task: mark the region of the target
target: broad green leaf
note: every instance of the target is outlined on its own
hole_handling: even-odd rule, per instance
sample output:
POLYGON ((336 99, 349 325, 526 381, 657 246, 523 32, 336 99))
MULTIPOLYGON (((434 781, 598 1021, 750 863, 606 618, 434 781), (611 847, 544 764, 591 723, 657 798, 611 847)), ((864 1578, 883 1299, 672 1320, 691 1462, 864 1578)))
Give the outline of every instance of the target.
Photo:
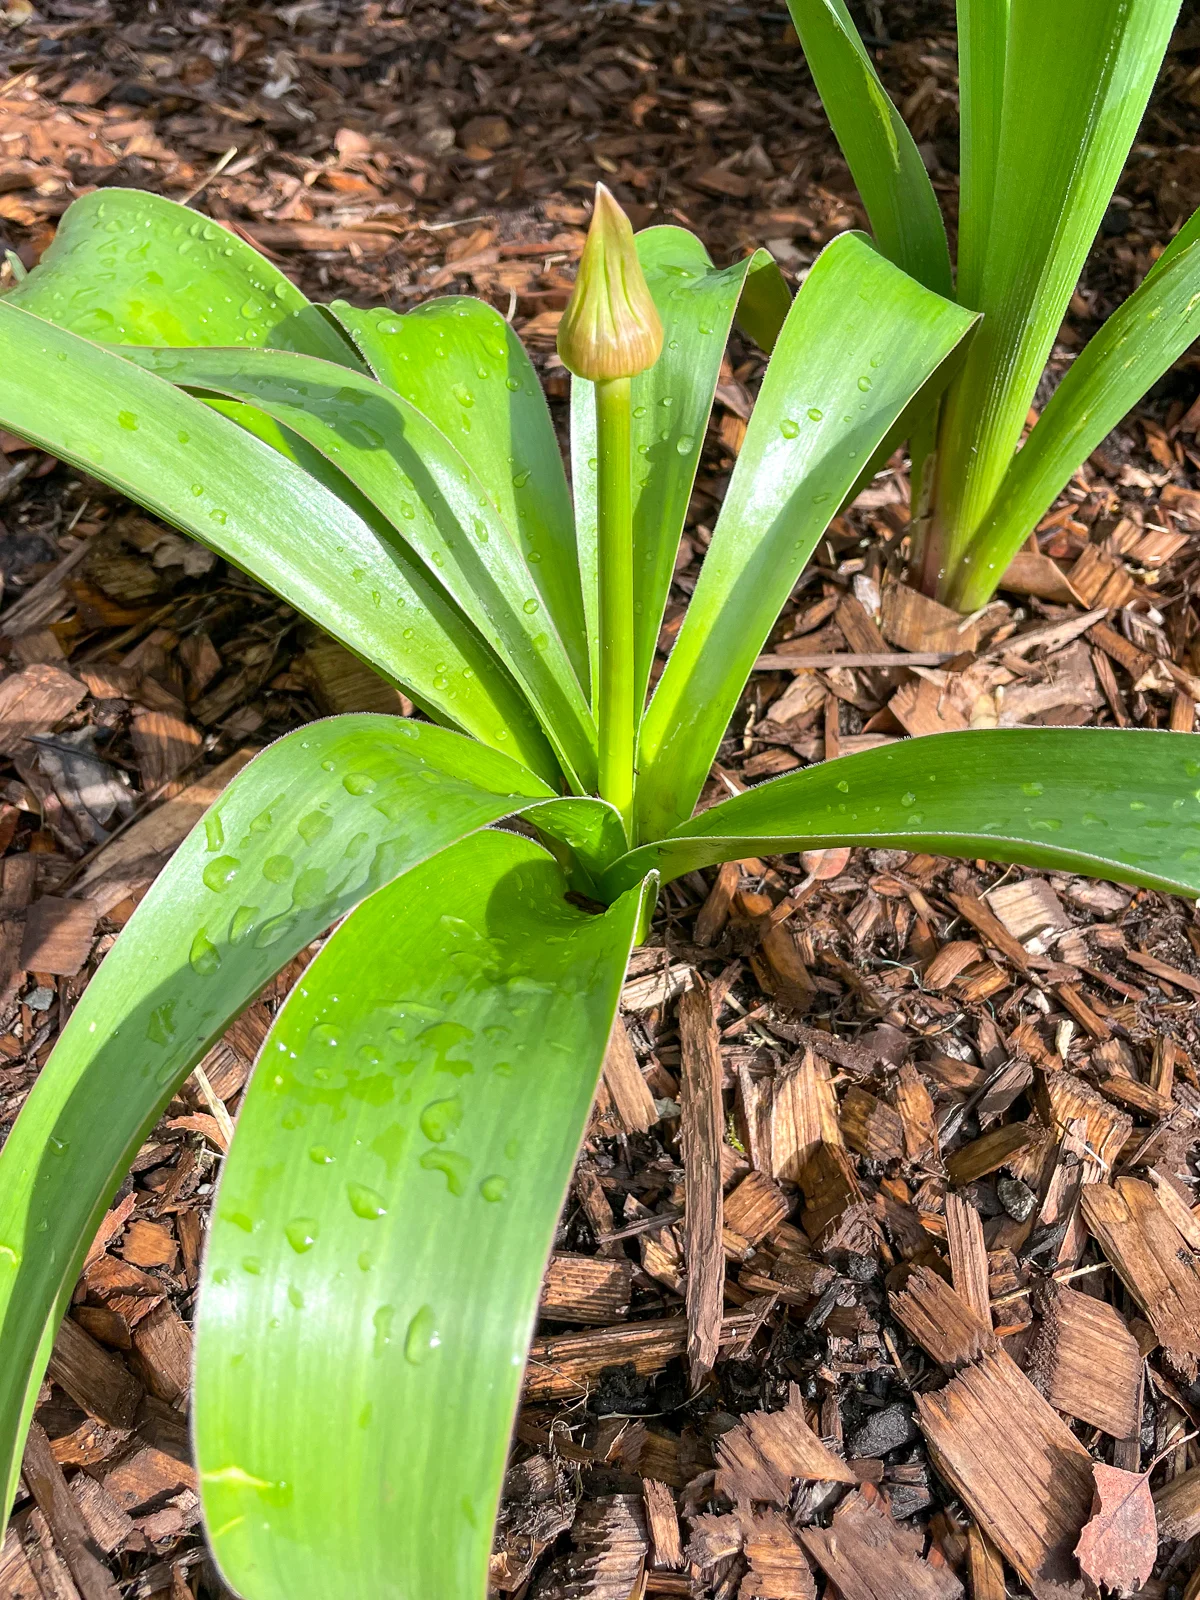
POLYGON ((842 0, 788 0, 788 7, 825 110, 861 196, 879 249, 891 260, 933 291, 948 297, 951 293, 951 268, 945 230, 936 197, 918 149, 881 82, 842 0))
POLYGON ((368 900, 327 943, 275 1022, 243 1106, 215 1208, 199 1317, 194 1413, 208 1535, 230 1584, 254 1600, 370 1596, 379 1600, 483 1600, 498 1494, 545 1262, 602 1061, 643 896, 635 889, 599 918, 571 908, 558 867, 531 841, 495 831, 464 841, 368 900))
POLYGON ((1073 362, 1011 466, 992 509, 963 558, 964 570, 951 594, 963 611, 984 603, 1025 539, 1078 467, 1146 391, 1191 344, 1200 326, 1200 242, 1199 238, 1151 276, 1116 311, 1073 362))
MULTIPOLYGON (((769 252, 761 251, 725 269, 715 269, 699 239, 683 229, 662 225, 636 235, 638 254, 663 325, 664 343, 658 362, 632 380, 632 441, 634 456, 635 704, 642 706, 722 360, 735 314, 744 319, 764 348, 771 350, 790 305, 788 290, 769 252)), ((596 533, 597 452, 594 386, 577 378, 572 385, 572 461, 579 560, 593 656, 593 683, 599 650, 596 533)))
POLYGON ((942 593, 948 596, 963 553, 991 507, 1013 457, 1037 383, 1137 128, 1168 41, 1181 0, 1012 0, 993 205, 987 231, 986 257, 975 308, 984 314, 946 399, 937 463, 937 507, 932 564, 944 574, 942 593))
POLYGON ((562 836, 598 842, 612 809, 590 800, 561 800, 518 763, 458 734, 398 718, 363 715, 330 719, 295 731, 262 753, 232 783, 164 868, 81 998, 0 1154, 0 1474, 11 1498, 26 1424, 55 1329, 103 1211, 145 1136, 195 1062, 270 976, 366 895, 457 840, 514 812, 527 812, 562 836))
POLYGON ((699 866, 745 856, 838 845, 872 845, 1072 871, 1194 896, 1200 894, 1200 736, 1145 730, 1036 728, 975 730, 916 738, 817 765, 759 786, 691 818, 663 841, 632 852, 612 867, 600 886, 609 897, 620 893, 654 869, 667 881, 699 866))
POLYGON ((768 367, 689 610, 642 724, 637 801, 639 838, 659 837, 690 814, 756 657, 817 541, 860 470, 903 409, 971 326, 974 316, 933 294, 894 266, 860 234, 846 234, 829 245, 815 263, 792 307, 768 367))
POLYGON ((571 502, 559 446, 538 378, 521 342, 503 317, 485 302, 466 296, 433 300, 404 315, 382 307, 363 310, 339 301, 330 306, 377 377, 423 413, 450 439, 488 493, 526 562, 548 614, 553 618, 580 682, 587 688, 589 668, 571 502))
MULTIPOLYGON (((168 349, 128 351, 130 359, 179 385, 218 392, 253 405, 324 454, 374 505, 467 615, 518 680, 579 793, 595 787, 595 732, 588 704, 552 619, 548 618, 525 559, 485 489, 446 435, 403 397, 373 379, 292 352, 168 349)), ((358 569, 364 605, 374 581, 373 568, 358 569)))
POLYGON ((437 716, 504 750, 553 782, 558 768, 549 745, 508 673, 399 541, 389 545, 340 498, 233 422, 113 352, 17 308, 10 299, 0 300, 0 419, 6 427, 97 477, 242 567, 376 668, 406 687, 437 716))
POLYGON ((89 339, 110 344, 267 346, 296 350, 348 365, 356 364, 352 349, 322 313, 266 258, 230 230, 169 199, 137 190, 107 187, 78 199, 63 214, 52 244, 36 267, 7 295, 7 301, 89 339))
POLYGON ((1010 0, 957 0, 960 106, 960 191, 956 298, 967 307, 976 307, 981 291, 994 199, 1004 89, 1010 0))

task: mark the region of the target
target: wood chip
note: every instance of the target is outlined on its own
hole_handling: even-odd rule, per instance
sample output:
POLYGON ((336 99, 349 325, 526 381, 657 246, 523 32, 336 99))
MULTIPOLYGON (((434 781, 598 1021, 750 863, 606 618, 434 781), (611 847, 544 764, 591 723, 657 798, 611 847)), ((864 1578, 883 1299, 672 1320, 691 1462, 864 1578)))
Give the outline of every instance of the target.
POLYGON ((1081 1193, 1081 1208, 1087 1225, 1163 1344, 1200 1357, 1200 1271, 1190 1250, 1148 1182, 1122 1176, 1112 1188, 1099 1184, 1087 1185, 1081 1193))
POLYGON ((16 673, 11 674, 0 683, 0 755, 15 755, 30 735, 50 730, 77 706, 87 693, 86 686, 62 668, 46 664, 33 664, 16 673))
POLYGON ((960 893, 950 893, 949 898, 959 912, 1002 957, 1019 972, 1025 973, 1030 970, 1028 956, 1019 940, 1014 937, 999 919, 979 897, 965 891, 960 893))
POLYGON ((645 1513, 650 1549, 650 1563, 657 1570, 676 1570, 683 1567, 684 1559, 677 1511, 673 1493, 668 1485, 650 1478, 644 1478, 642 1486, 645 1513))
MULTIPOLYGON (((571 1333, 534 1339, 527 1366, 524 1398, 528 1404, 565 1398, 576 1399, 590 1390, 590 1381, 607 1367, 631 1364, 638 1374, 655 1371, 686 1351, 687 1323, 684 1316, 623 1325, 592 1332, 571 1333)), ((723 1347, 744 1338, 758 1321, 754 1313, 735 1312, 723 1318, 719 1340, 723 1347)))
POLYGON ((680 996, 679 1019, 682 1064, 681 1081, 681 1140, 685 1169, 685 1258, 687 1270, 686 1301, 690 1381, 694 1392, 703 1386, 714 1365, 719 1344, 724 1278, 724 1251, 722 1237, 722 1187, 721 1168, 722 1116, 720 1039, 708 986, 699 981, 680 996))
POLYGON ((1004 1350, 996 1350, 963 1369, 941 1390, 916 1395, 917 1412, 938 1472, 963 1499, 972 1514, 1040 1600, 1066 1600, 1079 1594, 1073 1550, 1092 1509, 1092 1460, 1064 1422, 1036 1390, 1004 1350))
POLYGON ((564 1593, 564 1600, 632 1600, 641 1590, 644 1564, 649 1548, 641 1495, 615 1495, 581 1503, 571 1532, 572 1552, 569 1562, 571 1583, 564 1593))
POLYGON ((936 991, 944 989, 968 967, 978 961, 982 954, 981 946, 972 941, 953 941, 943 946, 923 973, 923 985, 927 990, 936 991))
POLYGON ((733 896, 737 891, 740 879, 740 868, 737 862, 726 862, 719 867, 715 881, 697 916, 694 933, 696 944, 707 947, 715 943, 723 930, 728 919, 733 896))
POLYGON ((132 1333, 134 1353, 131 1364, 150 1392, 170 1404, 180 1403, 188 1394, 191 1378, 192 1333, 169 1300, 165 1300, 138 1322, 132 1333))
POLYGON ((816 1589, 811 1567, 785 1516, 777 1510, 768 1509, 743 1515, 743 1551, 750 1569, 739 1587, 737 1600, 811 1600, 816 1600, 816 1589))
POLYGON ((589 1324, 607 1325, 628 1314, 634 1264, 626 1259, 558 1253, 552 1256, 544 1277, 539 1315, 547 1320, 589 1324))
POLYGON ((868 1484, 842 1501, 836 1509, 829 1529, 803 1528, 799 1534, 804 1547, 824 1571, 842 1600, 895 1600, 902 1595, 907 1600, 960 1600, 964 1593, 961 1583, 943 1560, 921 1558, 922 1535, 895 1522, 879 1492, 868 1484))
POLYGON ((68 1487, 59 1464, 55 1461, 45 1432, 35 1419, 30 1425, 22 1467, 23 1474, 78 1588, 83 1600, 120 1600, 120 1593, 98 1555, 78 1505, 68 1487))
POLYGON ((811 1156, 821 1144, 840 1144, 842 1140, 837 1103, 827 1062, 815 1054, 810 1047, 776 1078, 771 1107, 771 1165, 773 1177, 796 1181, 811 1156))
POLYGON ((133 1426, 142 1396, 142 1388, 122 1362, 105 1350, 68 1316, 59 1327, 49 1362, 48 1375, 90 1416, 112 1428, 127 1429, 133 1426))
POLYGON ((900 1160, 905 1156, 905 1127, 900 1115, 890 1106, 857 1085, 851 1085, 847 1091, 841 1109, 840 1123, 845 1144, 865 1157, 879 1161, 900 1160))
POLYGON ((131 721, 130 732, 145 791, 152 792, 163 786, 194 762, 202 751, 203 741, 200 732, 181 717, 164 712, 152 711, 137 716, 131 721))
POLYGON ((1007 1593, 1002 1559, 998 1548, 973 1519, 968 1528, 968 1566, 971 1600, 1006 1600, 1007 1593))
POLYGON ((952 1184, 957 1187, 970 1183, 1004 1166, 1036 1140, 1039 1130, 1032 1122, 1017 1122, 1002 1125, 949 1155, 946 1161, 947 1173, 952 1184))
POLYGON ((1154 1500, 1160 1537, 1165 1540, 1190 1540, 1200 1533, 1200 1467, 1193 1468, 1170 1480, 1154 1493, 1154 1500))
POLYGON ((609 1096, 619 1131, 629 1134, 648 1131, 659 1118, 653 1097, 642 1074, 623 1022, 619 1016, 615 1020, 604 1062, 603 1085, 609 1096))
POLYGON ((74 976, 82 969, 91 952, 97 918, 96 908, 88 902, 44 896, 32 905, 27 913, 20 955, 21 965, 28 971, 37 971, 63 976, 74 976))
POLYGON ((794 1480, 852 1483, 859 1481, 848 1463, 833 1454, 807 1423, 798 1387, 792 1384, 787 1406, 776 1412, 757 1411, 745 1414, 738 1425, 721 1435, 716 1444, 717 1492, 736 1502, 766 1502, 781 1508, 788 1505, 794 1480))
POLYGON ((786 1218, 790 1209, 789 1203, 779 1186, 763 1173, 755 1171, 750 1173, 725 1196, 723 1208, 723 1243, 726 1256, 733 1260, 741 1260, 786 1218))
POLYGON ((1155 977, 1163 979, 1193 994, 1200 995, 1200 979, 1182 971, 1149 954, 1128 950, 1125 954, 1126 960, 1155 977))
POLYGON ((991 1328, 991 1321, 988 1264, 982 1221, 977 1210, 955 1193, 947 1193, 945 1204, 947 1235, 953 1286, 957 1294, 984 1326, 991 1328))
POLYGON ((1097 1427, 1117 1439, 1127 1439, 1140 1428, 1142 1358, 1137 1343, 1116 1308, 1104 1301, 1062 1285, 1049 1285, 1040 1307, 1042 1318, 1028 1353, 1025 1371, 1055 1409, 1097 1427))
POLYGON ((918 1266, 910 1275, 903 1290, 890 1295, 889 1302, 893 1313, 916 1342, 947 1371, 954 1371, 996 1347, 990 1316, 981 1317, 971 1309, 939 1274, 928 1267, 918 1266))

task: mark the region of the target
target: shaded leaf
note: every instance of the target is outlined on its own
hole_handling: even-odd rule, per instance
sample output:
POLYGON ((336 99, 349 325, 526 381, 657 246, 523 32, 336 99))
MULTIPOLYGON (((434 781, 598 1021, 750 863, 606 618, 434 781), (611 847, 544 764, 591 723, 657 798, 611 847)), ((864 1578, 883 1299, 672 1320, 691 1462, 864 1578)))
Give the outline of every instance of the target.
POLYGON ((1157 1554, 1158 1537, 1154 1503, 1149 1484, 1149 1473, 1136 1474, 1097 1462, 1094 1466, 1095 1485, 1092 1517, 1082 1530, 1075 1552, 1086 1578, 1123 1596, 1133 1595, 1149 1581, 1157 1554))

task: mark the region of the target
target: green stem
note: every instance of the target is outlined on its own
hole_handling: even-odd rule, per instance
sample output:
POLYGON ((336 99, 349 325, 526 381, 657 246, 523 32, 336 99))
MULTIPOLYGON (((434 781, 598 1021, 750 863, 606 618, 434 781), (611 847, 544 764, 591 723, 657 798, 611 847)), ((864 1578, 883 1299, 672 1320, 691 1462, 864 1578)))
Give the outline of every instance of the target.
POLYGON ((618 378, 595 383, 598 450, 598 491, 597 498, 600 649, 600 676, 598 689, 599 793, 621 813, 631 845, 634 781, 635 685, 634 673, 632 487, 630 379, 618 378))

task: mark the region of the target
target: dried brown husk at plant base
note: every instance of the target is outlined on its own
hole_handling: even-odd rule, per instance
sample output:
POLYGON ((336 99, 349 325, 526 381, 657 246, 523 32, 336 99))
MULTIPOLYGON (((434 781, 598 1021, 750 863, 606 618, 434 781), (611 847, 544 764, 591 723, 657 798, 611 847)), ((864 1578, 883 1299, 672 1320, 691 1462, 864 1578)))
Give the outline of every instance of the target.
MULTIPOLYGON (((1118 1176, 1175 1251, 1183 1294, 1200 1230, 1191 1213, 1199 935, 1187 906, 1102 885, 873 851, 847 860, 743 862, 672 885, 626 985, 624 1027, 551 1262, 492 1573, 500 1593, 807 1596, 823 1584, 833 1528, 854 1541, 857 1581, 893 1594, 898 1562, 920 1593, 994 1595, 1001 1550, 1016 1550, 1003 1492, 948 1491, 915 1420, 914 1390, 930 1402, 988 1356, 982 1339, 942 1369, 896 1308, 947 1279, 1013 1361, 1026 1458, 1051 1401, 1085 1414, 1072 1433, 1090 1457, 1135 1472, 1167 1450, 1152 1479, 1164 1542, 1156 1594, 1196 1528, 1194 1354, 1151 1326, 1137 1251, 1107 1266, 1079 1191, 1118 1176), (719 1041, 722 1138, 697 1141, 696 1193, 722 1194, 723 1231, 688 1228, 678 1130, 683 1048, 677 1015, 683 991, 707 998, 719 1041), (736 1434, 800 1409, 804 1430, 861 1488, 812 1475, 814 1458, 777 1460, 772 1498, 741 1506, 713 1495, 736 1434), (1119 1417, 1109 1394, 1087 1393, 1092 1318, 1074 1318, 1071 1344, 1038 1292, 1093 1299, 1145 1437, 1089 1432, 1119 1417), (697 1250, 712 1269, 724 1262, 719 1320, 688 1328, 686 1282, 697 1250), (945 1162, 989 1137, 999 1165, 945 1191, 945 1162), (690 1399, 685 1354, 716 1339, 712 1384, 690 1399)), ((402 14, 325 5, 296 13, 167 11, 126 22, 53 4, 2 37, 0 212, 9 241, 31 262, 70 198, 90 184, 135 183, 182 198, 207 180, 203 205, 266 249, 315 296, 409 306, 434 293, 478 292, 511 314, 561 400, 566 379, 549 358, 596 178, 609 182, 639 224, 686 219, 723 263, 765 237, 792 274, 860 213, 783 20, 698 6, 496 9, 421 1, 402 14)), ((0 797, 0 1115, 7 1126, 89 974, 173 847, 256 745, 329 710, 412 708, 236 572, 11 439, 1 439, 4 788, 0 797)), ((899 461, 829 530, 814 572, 785 611, 705 798, 875 741, 994 721, 1192 726, 1195 698, 1196 368, 1187 361, 1093 458, 1043 524, 1000 604, 964 627, 897 584, 910 498, 899 461)), ((183 1389, 207 1200, 257 1047, 293 974, 285 974, 228 1033, 149 1139, 92 1248, 38 1415, 101 1564, 138 1594, 218 1593, 200 1536, 183 1389)), ((1058 372, 1200 197, 1183 144, 1194 142, 1197 46, 1183 33, 1054 357, 1058 372)), ((955 80, 949 5, 878 7, 882 68, 948 194, 955 80)), ((723 377, 662 643, 673 637, 753 401, 758 362, 735 346, 723 377)), ((0 1577, 14 1595, 89 1596, 62 1500, 21 1501, 0 1555, 0 1577)), ((980 1455, 985 1436, 955 1436, 955 1461, 980 1455)))

